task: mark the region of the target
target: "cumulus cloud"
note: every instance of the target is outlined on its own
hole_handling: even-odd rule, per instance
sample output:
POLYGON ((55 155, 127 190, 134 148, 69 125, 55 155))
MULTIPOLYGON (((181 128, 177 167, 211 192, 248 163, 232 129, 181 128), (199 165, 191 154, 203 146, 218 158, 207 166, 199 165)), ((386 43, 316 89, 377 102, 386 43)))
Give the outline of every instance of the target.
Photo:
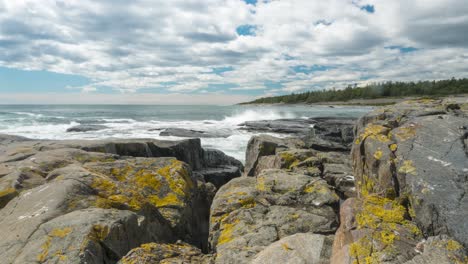
POLYGON ((223 93, 261 91, 266 95, 310 89, 339 88, 351 83, 366 83, 376 81, 434 79, 466 77, 468 52, 468 5, 459 0, 416 0, 412 1, 362 0, 340 0, 322 1, 300 0, 258 1, 255 5, 239 0, 138 0, 134 1, 112 0, 20 0, 16 1, 0 0, 0 66, 22 69, 32 69, 80 75, 90 79, 92 84, 76 88, 89 93, 98 91, 101 86, 124 92, 134 92, 149 88, 169 92, 185 93, 204 92, 212 85, 231 84, 223 93), (239 33, 239 27, 249 28, 249 34, 239 33), (230 69, 218 73, 215 69, 230 69), (299 66, 309 70, 297 71, 299 66), (273 87, 267 83, 280 84, 273 87))

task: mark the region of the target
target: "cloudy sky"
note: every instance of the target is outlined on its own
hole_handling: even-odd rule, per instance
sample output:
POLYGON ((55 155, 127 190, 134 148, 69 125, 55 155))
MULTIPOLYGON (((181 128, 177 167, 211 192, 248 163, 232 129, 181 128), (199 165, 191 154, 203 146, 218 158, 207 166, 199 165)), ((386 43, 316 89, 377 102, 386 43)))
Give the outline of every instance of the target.
POLYGON ((84 103, 229 104, 264 96, 319 89, 341 88, 351 83, 364 83, 388 80, 419 80, 467 77, 468 67, 468 4, 466 0, 280 0, 65 0, 0 0, 0 103, 84 103))

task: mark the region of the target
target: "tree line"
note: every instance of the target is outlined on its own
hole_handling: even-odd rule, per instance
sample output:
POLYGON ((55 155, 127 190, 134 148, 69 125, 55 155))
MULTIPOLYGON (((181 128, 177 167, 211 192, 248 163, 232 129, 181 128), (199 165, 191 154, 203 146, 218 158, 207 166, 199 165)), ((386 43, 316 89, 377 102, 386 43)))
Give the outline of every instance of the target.
POLYGON ((287 95, 261 98, 244 104, 264 104, 285 103, 289 104, 302 103, 310 103, 338 101, 346 101, 354 99, 373 99, 389 97, 424 96, 434 97, 458 94, 468 94, 468 79, 464 78, 460 79, 453 78, 448 80, 408 82, 391 82, 393 81, 369 84, 363 87, 359 87, 356 85, 349 85, 344 89, 339 90, 335 89, 328 90, 312 91, 301 93, 294 93, 287 95))

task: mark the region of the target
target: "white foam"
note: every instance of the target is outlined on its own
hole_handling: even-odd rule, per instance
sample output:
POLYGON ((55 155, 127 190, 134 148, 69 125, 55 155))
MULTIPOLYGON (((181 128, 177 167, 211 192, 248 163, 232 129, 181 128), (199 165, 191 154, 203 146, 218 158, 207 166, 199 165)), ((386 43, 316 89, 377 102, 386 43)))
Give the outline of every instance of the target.
POLYGON ((13 114, 22 115, 26 115, 32 117, 38 118, 40 117, 44 117, 42 116, 44 115, 40 114, 25 112, 12 112, 13 114))
POLYGON ((282 112, 277 110, 267 109, 248 109, 236 114, 224 118, 223 122, 226 123, 236 125, 243 123, 247 121, 270 120, 280 119, 295 118, 295 114, 287 112, 282 112))

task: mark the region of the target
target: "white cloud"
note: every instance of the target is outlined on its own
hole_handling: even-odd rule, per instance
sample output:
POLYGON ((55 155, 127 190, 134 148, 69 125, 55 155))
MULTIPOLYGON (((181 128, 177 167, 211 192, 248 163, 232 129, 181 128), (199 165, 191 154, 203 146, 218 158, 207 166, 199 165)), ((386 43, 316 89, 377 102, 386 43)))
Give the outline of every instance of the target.
POLYGON ((181 92, 206 91, 210 84, 235 84, 239 87, 225 89, 227 93, 234 91, 263 90, 265 95, 278 93, 277 89, 265 87, 264 82, 282 83, 284 92, 345 86, 350 83, 364 83, 372 81, 434 79, 466 76, 468 61, 468 5, 458 0, 417 0, 413 1, 363 0, 340 0, 322 1, 300 0, 258 1, 257 6, 249 5, 240 0, 139 0, 135 1, 107 0, 96 1, 86 0, 0 0, 0 66, 22 69, 39 69, 63 73, 70 73, 88 77, 94 83, 79 88, 86 92, 95 92, 97 87, 109 87, 126 92, 135 92, 146 87, 181 92), (332 68, 327 71, 319 71, 308 74, 293 72, 290 67, 298 65, 324 65, 332 68), (246 24, 256 25, 255 36, 238 36, 236 27, 246 24), (397 49, 389 50, 389 46, 414 47, 417 51, 403 54, 397 49), (211 69, 229 66, 234 70, 214 75, 211 69), (359 8, 364 5, 374 5, 375 13, 369 13, 359 8))

